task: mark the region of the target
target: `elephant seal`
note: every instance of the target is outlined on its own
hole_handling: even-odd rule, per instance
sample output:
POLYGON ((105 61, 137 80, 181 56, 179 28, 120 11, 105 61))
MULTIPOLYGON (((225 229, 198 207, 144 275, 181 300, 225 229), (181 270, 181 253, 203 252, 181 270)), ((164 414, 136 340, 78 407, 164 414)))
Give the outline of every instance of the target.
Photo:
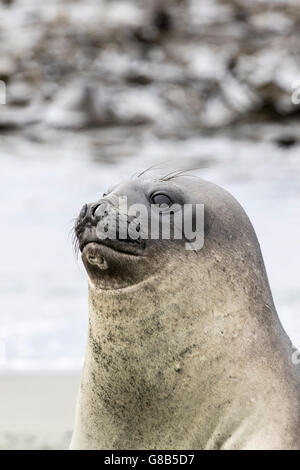
POLYGON ((300 449, 300 368, 292 363, 293 347, 278 318, 272 297, 258 241, 248 217, 235 199, 220 187, 200 179, 177 175, 153 178, 145 173, 115 187, 98 202, 84 206, 76 223, 76 234, 88 276, 89 290, 89 328, 86 354, 78 399, 71 449, 300 449), (201 203, 205 208, 205 239, 203 248, 198 251, 185 249, 183 240, 148 240, 132 243, 126 240, 100 241, 94 238, 98 207, 105 203, 105 217, 115 208, 116 197, 126 195, 129 203, 141 202, 149 208, 155 194, 163 195, 178 204, 201 203))

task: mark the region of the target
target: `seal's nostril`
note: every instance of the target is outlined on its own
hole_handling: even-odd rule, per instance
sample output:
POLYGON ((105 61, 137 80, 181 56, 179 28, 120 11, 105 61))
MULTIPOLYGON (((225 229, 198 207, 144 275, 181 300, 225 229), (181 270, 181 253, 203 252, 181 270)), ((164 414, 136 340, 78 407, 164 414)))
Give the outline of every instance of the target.
POLYGON ((100 201, 91 206, 90 210, 90 214, 92 218, 101 218, 108 215, 108 206, 107 202, 103 201, 100 201))
POLYGON ((95 214, 97 210, 100 205, 101 204, 94 204, 96 205, 92 208, 91 213, 92 216, 95 217, 95 214))

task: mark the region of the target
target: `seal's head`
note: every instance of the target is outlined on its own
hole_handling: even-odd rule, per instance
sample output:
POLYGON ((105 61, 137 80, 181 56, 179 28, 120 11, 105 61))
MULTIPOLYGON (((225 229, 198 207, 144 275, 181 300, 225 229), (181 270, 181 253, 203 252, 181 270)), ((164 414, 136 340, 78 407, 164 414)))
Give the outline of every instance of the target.
POLYGON ((104 290, 115 290, 137 285, 151 277, 159 275, 172 251, 183 249, 184 244, 181 236, 178 240, 174 240, 174 213, 190 200, 184 187, 174 183, 167 179, 137 177, 108 190, 100 200, 83 206, 75 224, 75 231, 84 264, 90 279, 94 286, 104 290), (170 236, 163 237, 161 221, 164 217, 168 219, 170 236), (157 224, 158 232, 154 226, 154 220, 157 224))
POLYGON ((157 284, 165 282, 167 276, 184 276, 185 280, 190 277, 197 282, 197 290, 202 287, 207 297, 211 288, 217 283, 221 285, 223 293, 227 284, 232 291, 231 271, 236 273, 238 265, 239 276, 235 276, 234 282, 240 283, 258 263, 264 269, 256 237, 248 218, 241 207, 230 194, 217 186, 195 177, 182 176, 150 177, 146 174, 129 180, 114 187, 95 202, 83 206, 76 222, 75 229, 84 264, 93 287, 104 290, 118 290, 130 287, 138 288, 154 278, 157 284), (169 236, 163 234, 161 225, 158 233, 153 232, 153 220, 165 220, 170 221, 169 236), (198 244, 187 243, 186 222, 195 236, 203 237, 203 243, 198 244), (143 206, 144 211, 135 210, 131 214, 129 209, 138 205, 143 206), (120 221, 125 219, 125 233, 120 233, 120 221), (175 231, 181 221, 182 236, 176 236, 175 231), (108 238, 99 235, 99 227, 108 232, 108 238), (183 209, 189 208, 188 218, 186 220, 183 209), (214 280, 210 279, 209 271, 214 271, 214 280), (196 207, 203 207, 203 213, 198 213, 196 207), (126 212, 122 205, 126 197, 126 212))

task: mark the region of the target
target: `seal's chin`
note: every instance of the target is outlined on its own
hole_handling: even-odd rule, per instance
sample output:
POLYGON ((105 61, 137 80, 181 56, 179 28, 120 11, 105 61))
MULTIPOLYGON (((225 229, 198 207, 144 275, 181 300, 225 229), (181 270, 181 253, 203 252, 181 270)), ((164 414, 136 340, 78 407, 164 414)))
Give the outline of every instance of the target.
POLYGON ((98 269, 103 270, 107 270, 108 268, 108 264, 104 254, 100 249, 99 244, 94 242, 89 242, 91 243, 86 244, 84 248, 83 247, 82 255, 89 265, 98 267, 98 269))
POLYGON ((137 284, 140 280, 138 275, 140 266, 145 263, 147 258, 144 251, 139 247, 128 247, 126 241, 122 242, 117 240, 108 241, 87 241, 81 246, 82 256, 82 260, 88 275, 94 286, 98 288, 108 290, 115 289, 119 289, 137 284))

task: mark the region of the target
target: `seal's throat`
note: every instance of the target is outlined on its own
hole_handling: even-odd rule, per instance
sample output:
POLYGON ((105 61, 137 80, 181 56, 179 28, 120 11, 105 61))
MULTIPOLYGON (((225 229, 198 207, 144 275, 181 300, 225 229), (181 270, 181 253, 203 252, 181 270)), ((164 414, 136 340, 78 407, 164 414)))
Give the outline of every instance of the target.
POLYGON ((175 304, 170 309, 171 297, 159 295, 160 303, 155 299, 149 290, 145 289, 142 294, 145 301, 142 305, 140 291, 124 295, 99 294, 90 289, 90 319, 87 349, 79 396, 76 431, 73 438, 73 444, 76 448, 133 449, 171 448, 175 449, 245 447, 243 439, 264 423, 272 424, 274 412, 274 402, 276 402, 277 418, 289 416, 288 406, 279 397, 287 393, 284 378, 287 370, 286 353, 280 339, 270 333, 254 334, 259 329, 249 311, 239 311, 238 325, 236 319, 237 311, 216 314, 187 308, 187 303, 183 300, 185 311, 175 304), (278 353, 274 359, 274 345, 277 341, 278 353), (273 355, 272 365, 265 360, 273 355), (269 394, 274 397, 270 406, 269 394))

